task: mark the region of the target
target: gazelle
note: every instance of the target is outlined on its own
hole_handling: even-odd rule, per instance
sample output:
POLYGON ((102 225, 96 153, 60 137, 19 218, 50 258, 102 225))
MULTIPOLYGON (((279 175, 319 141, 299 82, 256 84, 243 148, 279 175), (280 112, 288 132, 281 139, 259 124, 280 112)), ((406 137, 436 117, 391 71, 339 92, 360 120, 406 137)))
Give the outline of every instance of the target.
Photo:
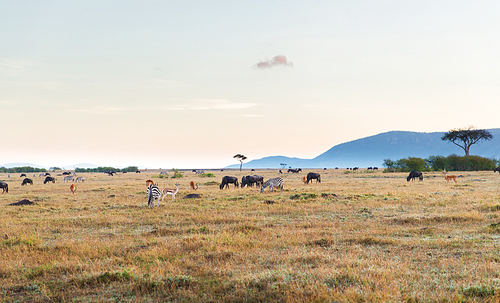
POLYGON ((448 184, 450 180, 453 180, 456 184, 457 182, 457 176, 455 175, 447 175, 446 169, 443 170, 444 178, 446 179, 447 183, 448 184))
POLYGON ((195 188, 195 184, 194 181, 190 181, 190 186, 193 190, 197 190, 198 189, 198 185, 197 183, 195 188))
POLYGON ((165 197, 165 196, 169 194, 172 195, 172 200, 175 200, 175 196, 177 193, 179 189, 180 184, 175 184, 176 188, 177 189, 163 189, 163 193, 162 202, 165 197))
POLYGON ((303 176, 303 180, 304 184, 307 184, 307 177, 305 176, 303 176))
POLYGON ((76 190, 76 185, 75 184, 71 184, 70 189, 72 192, 74 194, 76 190))
POLYGON ((146 180, 146 182, 149 188, 149 185, 155 185, 154 182, 155 181, 150 180, 146 180))

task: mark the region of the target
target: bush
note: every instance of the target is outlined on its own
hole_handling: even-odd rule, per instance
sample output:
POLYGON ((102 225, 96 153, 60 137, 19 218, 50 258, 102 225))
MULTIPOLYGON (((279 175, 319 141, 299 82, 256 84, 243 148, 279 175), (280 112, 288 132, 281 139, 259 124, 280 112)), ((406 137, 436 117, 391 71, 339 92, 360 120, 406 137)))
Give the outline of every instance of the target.
POLYGON ((182 178, 183 176, 183 175, 179 170, 174 168, 175 169, 172 169, 174 173, 174 175, 170 178, 182 178))
POLYGON ((469 171, 492 170, 496 167, 497 160, 493 159, 490 159, 478 156, 458 156, 453 154, 447 157, 441 156, 431 156, 426 159, 411 157, 406 158, 395 161, 386 158, 383 165, 387 168, 383 172, 407 172, 415 170, 418 171, 441 171, 445 169, 448 171, 469 171))

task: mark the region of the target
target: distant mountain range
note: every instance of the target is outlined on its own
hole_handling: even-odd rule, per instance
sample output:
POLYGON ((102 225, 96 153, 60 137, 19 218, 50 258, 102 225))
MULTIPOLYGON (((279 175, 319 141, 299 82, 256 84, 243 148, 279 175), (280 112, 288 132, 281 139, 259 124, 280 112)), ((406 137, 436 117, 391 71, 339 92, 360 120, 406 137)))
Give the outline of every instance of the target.
MULTIPOLYGON (((293 158, 282 156, 272 156, 250 161, 243 164, 243 168, 281 168, 280 163, 286 163, 287 167, 298 168, 322 168, 345 167, 365 167, 376 166, 381 167, 384 159, 396 160, 409 157, 415 157, 426 158, 439 155, 446 156, 453 154, 464 155, 464 151, 462 149, 450 142, 441 140, 444 132, 423 133, 406 131, 392 131, 340 144, 332 147, 332 148, 312 159, 307 159, 293 158)), ((477 155, 489 158, 495 158, 500 156, 500 129, 487 129, 493 135, 493 139, 489 141, 483 141, 478 144, 473 145, 470 150, 471 155, 477 155)), ((239 168, 239 164, 227 166, 227 168, 239 168)))

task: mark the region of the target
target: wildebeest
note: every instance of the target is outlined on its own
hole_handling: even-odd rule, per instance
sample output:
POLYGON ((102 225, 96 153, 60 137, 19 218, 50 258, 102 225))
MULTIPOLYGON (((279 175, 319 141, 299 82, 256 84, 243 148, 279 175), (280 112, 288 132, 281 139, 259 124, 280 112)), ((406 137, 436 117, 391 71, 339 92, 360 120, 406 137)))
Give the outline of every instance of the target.
POLYGON ((26 178, 25 178, 22 183, 21 186, 23 186, 29 184, 33 185, 33 183, 32 179, 26 178))
POLYGON ((251 176, 246 176, 242 177, 241 186, 242 189, 245 185, 248 187, 253 187, 254 183, 255 184, 258 186, 262 185, 263 183, 263 177, 258 175, 255 175, 251 176))
POLYGON ((43 175, 46 176, 50 176, 51 174, 47 172, 43 175))
POLYGON ((302 171, 299 167, 298 169, 288 169, 288 173, 292 172, 293 173, 298 173, 302 171))
POLYGON ((44 181, 44 185, 45 184, 49 182, 55 183, 55 178, 48 176, 47 176, 44 181))
POLYGON ((499 172, 500 174, 500 166, 495 168, 494 168, 493 172, 499 172))
POLYGON ((108 175, 112 176, 117 173, 114 171, 104 171, 104 173, 108 174, 108 175))
POLYGON ((71 172, 63 172, 62 175, 71 175, 71 172))
POLYGON ((26 175, 27 174, 23 173, 19 176, 22 177, 26 177, 26 175))
POLYGON ((221 182, 220 187, 221 191, 224 187, 229 188, 229 184, 231 183, 234 184, 235 187, 238 187, 239 185, 238 180, 236 177, 228 176, 224 176, 222 179, 222 184, 221 182))
POLYGON ((420 181, 423 181, 423 176, 421 172, 419 171, 411 171, 408 177, 407 176, 407 181, 413 180, 411 181, 413 181, 418 177, 420 181))
POLYGON ((2 188, 3 189, 2 194, 4 193, 8 193, 8 184, 4 182, 0 181, 0 188, 2 188))
POLYGON ((319 173, 317 173, 309 172, 307 175, 307 179, 306 184, 307 184, 314 179, 316 179, 318 184, 318 182, 321 183, 321 178, 319 173))

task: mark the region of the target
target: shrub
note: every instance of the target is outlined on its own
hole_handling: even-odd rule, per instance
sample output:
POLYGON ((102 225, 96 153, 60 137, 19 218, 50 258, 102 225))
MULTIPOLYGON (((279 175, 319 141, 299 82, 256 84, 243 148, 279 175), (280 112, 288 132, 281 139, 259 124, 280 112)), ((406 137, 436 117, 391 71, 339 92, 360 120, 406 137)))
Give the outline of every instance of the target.
POLYGON ((170 178, 182 178, 183 176, 182 172, 181 172, 177 169, 173 168, 175 169, 172 169, 174 173, 174 175, 170 178))

